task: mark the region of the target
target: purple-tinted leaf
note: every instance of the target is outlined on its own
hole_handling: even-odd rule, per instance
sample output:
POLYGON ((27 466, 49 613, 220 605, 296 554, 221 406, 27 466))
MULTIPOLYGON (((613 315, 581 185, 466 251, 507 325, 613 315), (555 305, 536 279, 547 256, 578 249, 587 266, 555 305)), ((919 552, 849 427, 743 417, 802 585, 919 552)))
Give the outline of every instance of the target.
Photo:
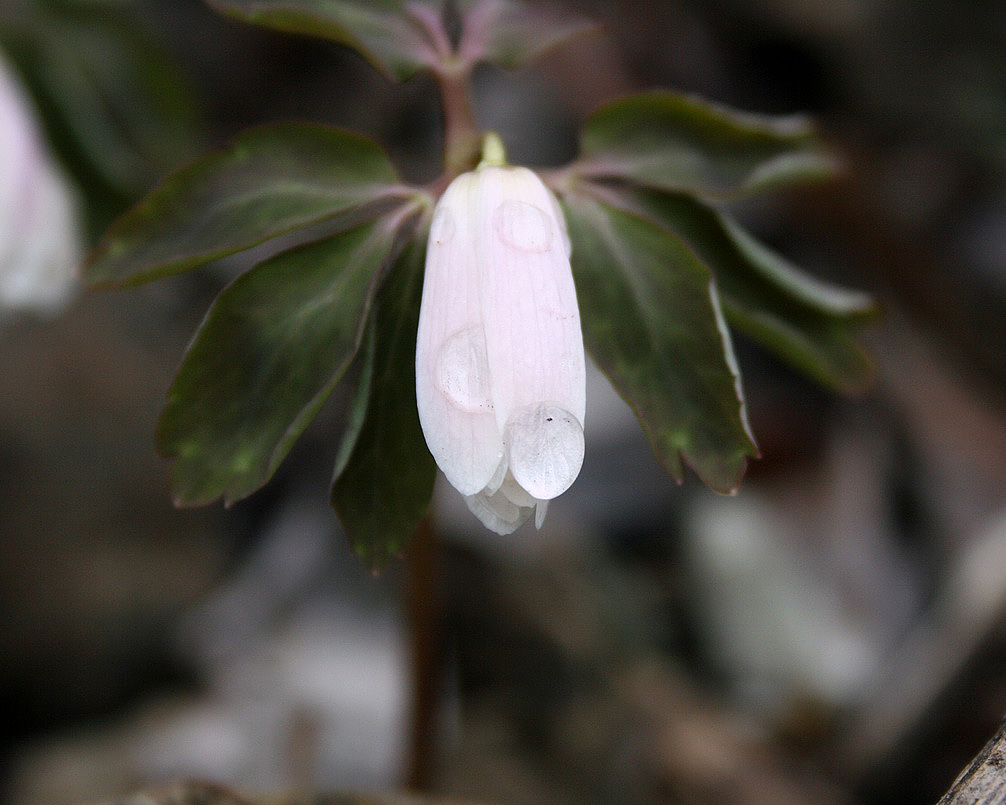
POLYGON ((85 277, 94 284, 133 284, 180 272, 252 246, 282 234, 330 218, 395 192, 401 193, 393 167, 379 146, 359 135, 314 124, 278 124, 247 130, 227 147, 206 156, 174 174, 114 224, 90 258, 85 277))
POLYGON ((415 355, 419 305, 422 291, 425 230, 400 257, 377 297, 370 319, 366 359, 350 422, 336 464, 330 499, 357 555, 373 569, 380 569, 393 557, 402 553, 428 508, 437 469, 424 440, 416 407, 415 355))
POLYGON ((274 0, 208 0, 209 4, 220 12, 247 22, 279 30, 328 39, 352 47, 390 77, 404 81, 416 72, 441 60, 443 50, 449 46, 438 23, 441 4, 430 0, 274 0))
POLYGON ((860 391, 872 380, 873 368, 856 335, 860 327, 877 312, 868 295, 826 284, 806 274, 761 243, 725 214, 688 195, 644 190, 608 189, 606 195, 613 203, 641 213, 685 242, 714 274, 728 320, 752 338, 826 386, 844 392, 860 391))
POLYGON ((392 252, 397 230, 389 219, 380 219, 277 255, 239 277, 218 296, 187 353, 171 389, 159 426, 158 442, 163 454, 176 459, 173 475, 176 498, 180 504, 203 504, 221 497, 228 503, 250 494, 267 481, 333 389, 357 351, 379 273, 392 252))
POLYGON ((618 179, 657 189, 686 192, 709 198, 738 196, 771 186, 822 178, 831 174, 835 167, 833 159, 823 150, 808 123, 801 118, 771 118, 738 112, 686 95, 664 90, 623 97, 604 105, 586 122, 581 141, 581 161, 572 168, 580 175, 618 179))
POLYGON ((738 371, 710 272, 680 240, 650 220, 584 195, 570 194, 564 201, 572 244, 572 261, 587 348, 622 396, 630 403, 645 428, 657 457, 676 479, 683 479, 683 458, 711 488, 727 494, 736 490, 750 457, 758 453, 747 425, 738 371))
POLYGON ((516 0, 468 0, 460 4, 462 19, 462 33, 459 45, 459 57, 463 62, 471 64, 487 61, 506 68, 517 68, 576 37, 598 29, 597 24, 588 19, 562 10, 551 4, 523 2, 516 0))

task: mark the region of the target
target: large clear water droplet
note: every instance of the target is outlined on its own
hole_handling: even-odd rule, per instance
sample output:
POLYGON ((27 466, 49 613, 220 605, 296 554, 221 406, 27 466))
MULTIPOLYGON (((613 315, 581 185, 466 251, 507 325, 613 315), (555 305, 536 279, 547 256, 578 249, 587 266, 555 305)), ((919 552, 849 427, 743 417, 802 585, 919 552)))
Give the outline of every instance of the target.
POLYGON ((563 407, 549 402, 522 407, 510 416, 504 431, 504 441, 508 451, 510 470, 515 481, 532 497, 542 500, 552 499, 568 489, 579 473, 584 455, 584 438, 582 426, 575 416, 563 407))
POLYGON ((437 386, 455 408, 468 412, 482 412, 491 411, 493 407, 490 397, 488 362, 484 332, 480 325, 471 325, 456 332, 447 338, 438 351, 435 366, 435 377, 437 386))
POLYGON ((495 209, 493 223, 496 232, 502 241, 511 247, 530 252, 544 252, 550 250, 555 228, 551 218, 547 213, 536 206, 519 200, 506 200, 495 209))

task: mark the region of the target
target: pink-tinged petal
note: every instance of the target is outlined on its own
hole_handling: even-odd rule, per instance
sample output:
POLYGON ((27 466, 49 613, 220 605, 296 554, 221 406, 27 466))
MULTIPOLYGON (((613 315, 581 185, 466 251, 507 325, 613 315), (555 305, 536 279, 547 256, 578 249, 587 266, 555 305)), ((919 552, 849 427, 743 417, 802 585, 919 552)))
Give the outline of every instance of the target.
POLYGON ((578 306, 561 219, 556 202, 541 180, 529 169, 512 167, 484 167, 479 196, 479 239, 485 244, 483 252, 485 264, 480 281, 488 361, 491 368, 492 395, 498 427, 503 432, 513 410, 547 401, 569 410, 582 424, 585 410, 585 365, 578 306))
POLYGON ((431 451, 450 483, 464 495, 470 510, 489 528, 501 534, 511 533, 533 514, 540 528, 549 500, 569 488, 579 472, 584 456, 585 366, 578 308, 569 259, 570 245, 559 204, 536 175, 527 169, 489 165, 455 179, 437 205, 431 230, 417 347, 417 395, 421 422, 431 451))
POLYGON ((502 438, 494 414, 484 332, 475 257, 476 247, 470 233, 469 208, 473 175, 468 173, 454 181, 436 207, 430 234, 417 339, 416 371, 418 412, 427 443, 437 463, 451 484, 467 497, 483 490, 492 478, 503 458, 502 438))

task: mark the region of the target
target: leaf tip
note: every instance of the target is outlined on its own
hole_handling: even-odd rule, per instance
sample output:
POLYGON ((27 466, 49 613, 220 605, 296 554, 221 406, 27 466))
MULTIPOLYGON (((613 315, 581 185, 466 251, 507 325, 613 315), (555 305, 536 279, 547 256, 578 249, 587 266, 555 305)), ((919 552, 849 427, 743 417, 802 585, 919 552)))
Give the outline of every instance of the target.
POLYGON ((752 461, 762 458, 760 450, 752 439, 745 449, 712 464, 704 464, 684 451, 680 451, 680 458, 710 490, 718 494, 732 497, 738 494, 752 461))
POLYGON ((346 536, 352 552, 364 566, 370 576, 375 579, 380 578, 393 560, 402 558, 402 551, 375 549, 375 546, 364 544, 347 533, 346 536))

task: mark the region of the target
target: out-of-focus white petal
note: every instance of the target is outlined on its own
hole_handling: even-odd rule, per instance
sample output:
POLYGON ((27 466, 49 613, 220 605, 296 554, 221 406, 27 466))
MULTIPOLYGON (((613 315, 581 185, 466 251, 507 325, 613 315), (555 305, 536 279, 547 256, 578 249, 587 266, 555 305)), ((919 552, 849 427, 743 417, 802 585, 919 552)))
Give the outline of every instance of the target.
POLYGON ((569 260, 570 246, 559 204, 537 176, 525 168, 488 166, 456 178, 438 204, 431 229, 417 344, 417 399, 421 422, 432 454, 450 482, 465 496, 470 509, 490 528, 501 533, 510 533, 534 513, 540 527, 548 500, 568 489, 580 470, 584 454, 585 368, 579 314, 569 260))
POLYGON ((77 269, 82 256, 82 245, 75 201, 68 185, 47 151, 31 106, 10 69, 0 59, 0 311, 55 312, 68 302, 77 288, 77 269))
POLYGON ((60 177, 50 170, 43 170, 37 178, 36 194, 37 202, 37 214, 31 226, 21 234, 10 253, 11 260, 0 274, 0 306, 13 310, 28 310, 44 314, 55 313, 69 303, 77 289, 76 269, 82 257, 74 205, 60 177))

